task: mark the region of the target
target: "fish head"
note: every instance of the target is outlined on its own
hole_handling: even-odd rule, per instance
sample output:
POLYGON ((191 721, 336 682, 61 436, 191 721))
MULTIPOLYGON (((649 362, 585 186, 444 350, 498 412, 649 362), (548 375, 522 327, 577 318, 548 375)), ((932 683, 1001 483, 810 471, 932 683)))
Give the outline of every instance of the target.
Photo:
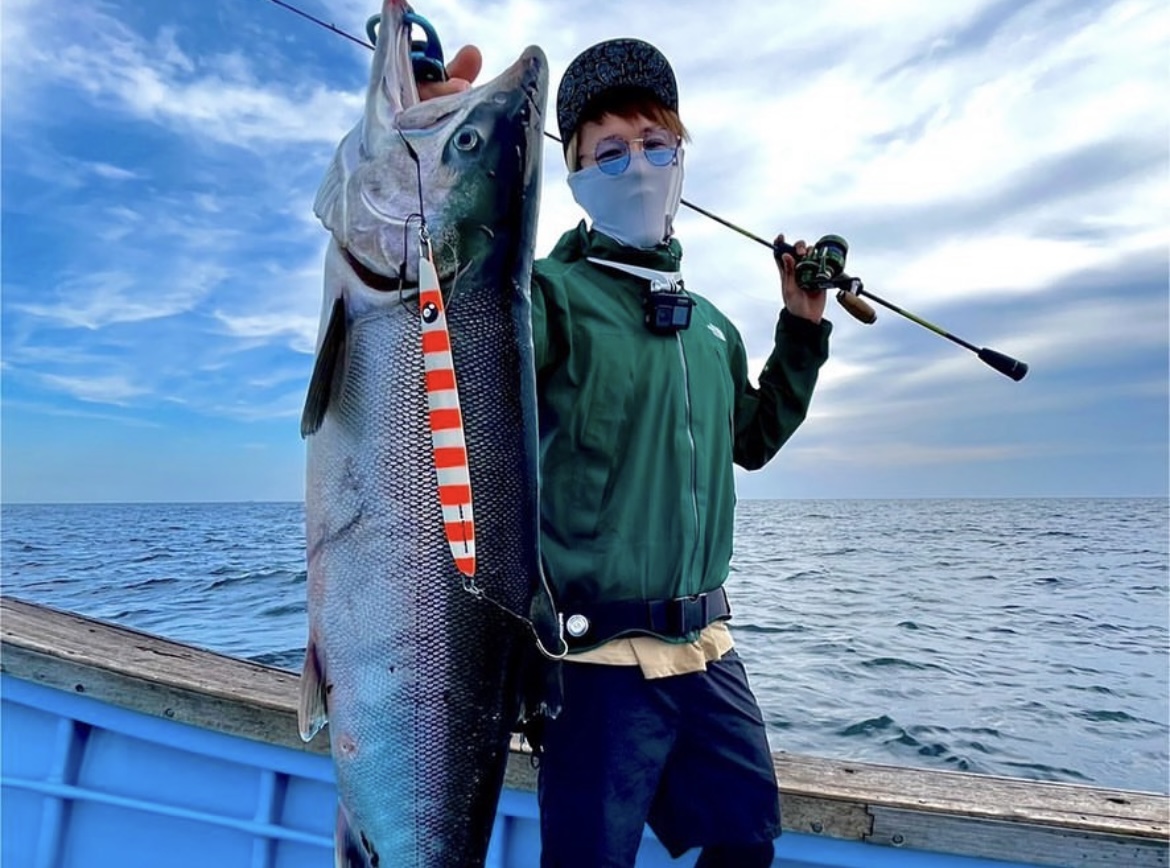
POLYGON ((410 26, 402 0, 385 0, 363 117, 340 144, 315 201, 314 210, 340 246, 374 274, 416 282, 421 232, 425 224, 441 279, 451 278, 459 267, 491 243, 497 230, 526 198, 538 196, 539 162, 547 88, 547 59, 538 47, 527 48, 516 62, 494 80, 460 93, 420 102, 410 59, 410 26))
POLYGON ((544 111, 547 89, 547 62, 541 49, 529 46, 502 75, 476 89, 422 104, 403 113, 399 120, 400 129, 420 156, 425 214, 437 268, 444 283, 464 266, 510 251, 531 248, 538 206, 544 111), (426 189, 428 177, 432 195, 426 189))

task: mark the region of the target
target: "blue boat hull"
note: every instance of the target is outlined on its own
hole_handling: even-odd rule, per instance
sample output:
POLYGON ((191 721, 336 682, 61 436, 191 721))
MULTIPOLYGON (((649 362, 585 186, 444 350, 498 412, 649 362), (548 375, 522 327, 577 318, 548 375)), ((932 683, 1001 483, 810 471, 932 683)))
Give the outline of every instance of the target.
MULTIPOLYGON (((0 863, 7 868, 321 868, 332 865, 336 790, 326 738, 305 745, 297 734, 297 675, 204 651, 136 631, 0 596, 0 863)), ((777 841, 775 865, 790 868, 1019 868, 1026 866, 1133 866, 1166 868, 1170 851, 1170 797, 1154 794, 776 754, 786 831, 777 841)), ((539 864, 540 842, 534 775, 528 755, 512 754, 488 853, 487 868, 530 868, 539 864)), ((694 865, 696 852, 673 861, 648 831, 638 856, 638 868, 694 865)))
MULTIPOLYGON (((330 757, 195 727, 5 675, 0 680, 2 703, 3 865, 37 868, 258 868, 321 868, 331 865, 336 794, 330 757)), ((788 832, 778 839, 776 866, 855 868, 950 866, 957 868, 1005 868, 1024 864, 917 852, 788 832)), ((531 868, 539 863, 539 827, 534 793, 504 789, 487 862, 488 868, 531 868)), ((638 861, 639 868, 692 865, 694 853, 674 862, 648 831, 638 861)))

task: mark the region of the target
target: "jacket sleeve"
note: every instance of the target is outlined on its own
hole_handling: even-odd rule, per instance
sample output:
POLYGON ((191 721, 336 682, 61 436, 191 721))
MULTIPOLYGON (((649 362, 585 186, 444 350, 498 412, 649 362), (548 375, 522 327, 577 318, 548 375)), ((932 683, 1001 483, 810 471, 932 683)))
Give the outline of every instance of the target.
POLYGON ((741 341, 737 341, 731 364, 736 391, 734 462, 751 471, 762 467, 774 456, 805 419, 820 368, 827 359, 831 323, 826 320, 816 324, 782 310, 776 329, 774 348, 759 377, 759 388, 752 386, 748 379, 746 351, 741 341))

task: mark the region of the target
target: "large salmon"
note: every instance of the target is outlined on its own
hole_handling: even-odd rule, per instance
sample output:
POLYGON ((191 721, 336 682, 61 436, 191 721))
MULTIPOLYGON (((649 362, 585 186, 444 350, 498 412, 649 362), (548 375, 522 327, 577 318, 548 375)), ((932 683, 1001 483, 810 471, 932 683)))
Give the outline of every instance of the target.
POLYGON ((510 735, 522 712, 523 670, 538 637, 548 650, 557 648, 559 632, 539 563, 536 411, 529 287, 537 212, 547 69, 543 52, 531 47, 498 79, 462 94, 419 103, 410 63, 410 27, 402 0, 385 0, 364 117, 342 142, 318 194, 315 211, 332 235, 325 266, 325 296, 317 355, 301 427, 308 440, 306 505, 309 633, 300 704, 301 736, 308 740, 328 721, 339 796, 336 863, 341 866, 474 866, 483 864, 502 783, 510 735), (436 310, 420 304, 419 283, 429 276, 419 236, 424 223, 444 301, 451 354, 432 342, 425 362, 423 330, 436 310), (455 391, 445 388, 453 362, 467 459, 450 422, 455 391), (448 504, 453 489, 468 494, 470 503, 448 504))

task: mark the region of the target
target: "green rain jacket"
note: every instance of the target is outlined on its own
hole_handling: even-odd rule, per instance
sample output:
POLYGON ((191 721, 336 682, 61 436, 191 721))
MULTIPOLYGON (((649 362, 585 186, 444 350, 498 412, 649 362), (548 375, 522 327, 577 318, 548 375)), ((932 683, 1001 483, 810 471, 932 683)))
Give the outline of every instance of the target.
POLYGON ((642 299, 647 280, 586 261, 593 257, 669 272, 679 269, 682 252, 677 240, 651 251, 624 247, 603 234, 587 231, 584 222, 562 236, 549 257, 535 263, 532 283, 534 336, 539 406, 543 557, 561 609, 613 601, 670 599, 715 590, 727 579, 732 552, 735 498, 733 463, 754 470, 769 461, 805 418, 820 367, 827 358, 830 323, 815 324, 782 311, 775 333, 775 346, 755 388, 749 383, 746 351, 737 329, 710 302, 696 295, 690 328, 670 336, 655 335, 644 326, 642 299))

